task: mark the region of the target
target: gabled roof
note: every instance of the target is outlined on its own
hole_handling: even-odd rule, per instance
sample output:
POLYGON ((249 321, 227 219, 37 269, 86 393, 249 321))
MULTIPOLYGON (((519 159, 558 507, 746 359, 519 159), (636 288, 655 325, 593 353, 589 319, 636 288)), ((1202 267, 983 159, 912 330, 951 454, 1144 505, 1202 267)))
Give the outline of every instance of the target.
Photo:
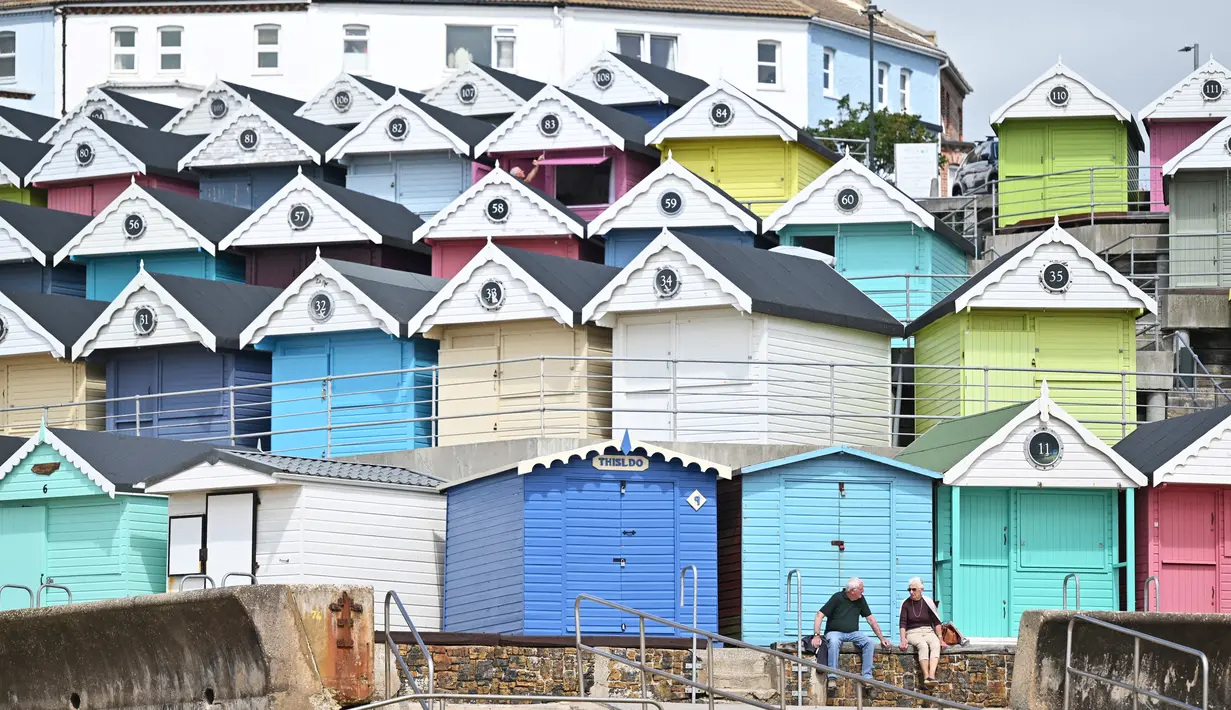
POLYGON ((179 112, 178 108, 142 99, 128 95, 114 89, 102 88, 98 89, 140 122, 141 127, 160 129, 179 112))
POLYGON ((900 462, 942 472, 947 471, 965 458, 985 441, 1031 406, 1031 402, 1024 402, 976 414, 937 423, 903 450, 895 459, 900 462))
POLYGON ((341 289, 348 293, 366 308, 373 317, 380 321, 385 332, 400 338, 406 334, 404 325, 446 285, 446 280, 419 274, 319 257, 319 249, 317 258, 258 315, 244 329, 240 337, 241 347, 260 341, 264 336, 257 335, 264 327, 268 326, 273 316, 284 309, 292 297, 301 291, 305 284, 324 278, 336 281, 341 289))
POLYGON ((215 79, 212 83, 200 92, 195 99, 187 104, 162 126, 162 130, 171 131, 192 111, 198 107, 212 92, 225 92, 241 103, 251 102, 264 110, 287 113, 294 113, 303 105, 303 101, 259 90, 232 82, 215 79))
POLYGON ((825 448, 814 451, 743 467, 738 471, 741 475, 755 473, 793 464, 836 455, 848 455, 923 476, 933 479, 943 479, 943 474, 935 471, 917 466, 901 461, 881 456, 853 447, 843 445, 825 448))
POLYGON ((1141 120, 1159 119, 1220 118, 1231 114, 1231 71, 1211 57, 1206 63, 1186 76, 1140 111, 1141 120), (1223 88, 1218 99, 1213 101, 1208 100, 1202 95, 1203 85, 1208 80, 1215 80, 1222 84, 1223 88))
MULTIPOLYGON (((87 116, 85 109, 90 105, 101 102, 110 108, 110 112, 104 109, 102 118, 94 120, 108 120, 139 127, 161 129, 165 122, 151 125, 144 122, 142 118, 129 110, 130 106, 136 108, 139 113, 146 118, 151 118, 159 113, 158 107, 171 110, 171 116, 175 115, 176 109, 126 95, 113 89, 93 87, 81 101, 41 134, 35 138, 41 142, 56 142, 59 132, 79 117, 87 116)), ((97 105, 90 113, 98 111, 97 105)))
MULTIPOLYGON (((201 141, 201 136, 186 136, 104 120, 85 118, 81 126, 93 131, 102 139, 131 160, 137 172, 170 176, 179 179, 195 181, 196 177, 188 173, 181 172, 178 166, 181 159, 201 141)), ((59 137, 51 150, 32 169, 26 177, 27 181, 38 182, 38 172, 77 134, 75 130, 72 135, 59 137)))
POLYGON ((547 85, 541 82, 497 69, 491 66, 472 62, 472 66, 523 99, 528 100, 538 93, 547 85))
POLYGON ((707 83, 703 80, 610 51, 604 51, 581 70, 572 76, 562 87, 575 94, 585 93, 603 105, 618 106, 657 103, 673 106, 681 106, 706 87, 707 83), (615 74, 611 83, 601 88, 594 83, 594 73, 604 68, 615 74), (633 96, 621 90, 626 81, 636 88, 633 93, 641 92, 642 100, 629 100, 633 96))
POLYGON ((707 83, 701 79, 642 61, 617 53, 609 53, 612 57, 642 77, 660 91, 665 97, 663 102, 673 106, 682 106, 707 87, 707 83))
MULTIPOLYGON (((357 139, 373 131, 379 130, 383 135, 387 126, 383 121, 384 116, 392 110, 399 108, 416 115, 435 132, 450 142, 457 153, 467 157, 474 157, 476 145, 496 128, 492 124, 448 111, 398 93, 367 116, 326 152, 326 160, 333 160, 354 153, 362 153, 367 151, 348 149, 357 139)), ((419 137, 419 132, 412 131, 402 141, 403 145, 414 146, 419 137)), ((380 152, 388 152, 388 146, 380 152)))
POLYGON ((1144 311, 1157 312, 1157 302, 1110 265, 1060 226, 1057 218, 1052 227, 1032 240, 1016 247, 998 258, 939 301, 930 309, 906 326, 906 335, 911 335, 949 314, 964 310, 990 286, 1012 271, 1025 259, 1033 255, 1037 249, 1046 244, 1062 243, 1074 249, 1083 260, 1096 270, 1104 274, 1130 298, 1140 302, 1144 311))
POLYGON ((276 475, 280 473, 317 478, 427 488, 436 488, 443 480, 425 474, 400 467, 365 463, 280 455, 256 452, 219 450, 219 459, 237 462, 242 461, 244 465, 276 475))
MULTIPOLYGON (((548 85, 528 100, 511 116, 502 123, 488 136, 476 146, 476 153, 501 152, 499 145, 500 139, 506 135, 540 104, 547 101, 558 101, 576 112, 584 122, 599 133, 615 147, 623 151, 634 151, 656 156, 660 152, 645 145, 645 136, 651 125, 640 117, 589 100, 548 85)), ((545 139, 548 146, 552 139, 545 139)))
POLYGON ((572 234, 584 238, 586 234, 586 221, 572 210, 554 198, 514 177, 497 166, 471 186, 444 209, 440 210, 427 221, 414 230, 414 238, 416 242, 431 236, 434 229, 485 189, 488 185, 497 184, 508 185, 525 196, 540 207, 564 223, 572 234))
POLYGON ((1156 486, 1167 482, 1231 484, 1231 471, 1227 471, 1225 451, 1210 449, 1231 434, 1231 404, 1141 425, 1114 446, 1115 451, 1148 476, 1156 486), (1192 475, 1177 475, 1177 469, 1190 462, 1192 458, 1205 456, 1217 474, 1210 476, 1192 475))
POLYGON ((348 74, 352 79, 366 87, 382 100, 387 100, 393 96, 395 92, 412 99, 422 99, 423 93, 408 90, 403 88, 398 88, 392 85, 380 82, 370 78, 352 74, 348 74))
POLYGON ((554 313, 554 318, 561 323, 570 326, 583 323, 581 311, 598 290, 621 270, 614 267, 498 245, 489 241, 467 264, 439 290, 432 299, 409 320, 407 332, 412 335, 422 332, 425 321, 436 313, 442 305, 450 300, 459 287, 469 282, 472 274, 482 266, 489 263, 501 264, 527 285, 554 313))
MULTIPOLYGON (((774 126, 774 134, 786 141, 797 142, 834 163, 838 162, 842 156, 819 142, 805 129, 794 124, 781 114, 733 85, 723 78, 703 90, 645 135, 644 142, 648 145, 656 145, 672 137, 671 132, 672 127, 683 121, 695 110, 708 110, 707 99, 721 92, 725 93, 746 103, 754 113, 774 126)), ((715 133, 713 137, 718 138, 722 135, 715 133)))
POLYGON ((1060 61, 1055 64, 991 114, 989 122, 994 127, 1007 119, 1046 118, 1061 116, 1074 116, 1085 117, 1108 116, 1129 124, 1130 138, 1137 149, 1141 150, 1144 145, 1137 122, 1132 113, 1060 61), (1047 102, 1046 91, 1039 93, 1035 92, 1046 84, 1049 88, 1057 79, 1080 87, 1089 94, 1089 100, 1075 94, 1070 86, 1070 103, 1062 108, 1047 102))
POLYGON ((73 359, 93 352, 92 342, 133 294, 142 289, 147 289, 155 293, 164 305, 174 311, 201 340, 203 345, 214 352, 221 348, 239 349, 241 331, 280 293, 281 289, 148 272, 142 267, 140 271, 77 340, 72 349, 73 359))
MULTIPOLYGON (((770 232, 792 223, 792 214, 802 205, 812 200, 814 196, 832 182, 840 180, 843 175, 854 174, 867 181, 875 188, 879 189, 895 204, 900 208, 903 220, 933 231, 969 255, 975 255, 974 245, 896 186, 885 180, 848 154, 771 214, 764 222, 764 229, 770 232)), ((839 224, 856 221, 839 210, 833 200, 818 203, 825 214, 831 215, 833 222, 839 224)), ((897 221, 877 215, 877 221, 897 221)))
MULTIPOLYGON (((326 152, 335 144, 344 138, 346 134, 342 129, 301 118, 290 113, 271 109, 267 110, 250 101, 243 109, 232 113, 226 122, 203 140, 191 151, 184 154, 178 164, 181 169, 197 167, 193 161, 216 141, 222 140, 226 131, 245 117, 256 116, 286 138, 297 145, 316 163, 323 163, 326 152)), ((235 159, 234 165, 246 165, 254 162, 240 158, 235 159)), ((261 149, 259 145, 252 153, 257 154, 261 149)), ((216 165, 204 165, 198 167, 216 167, 216 165)))
POLYGON ((65 359, 70 353, 71 346, 98 317, 108 304, 104 302, 69 296, 10 290, 0 290, 0 305, 18 313, 27 327, 43 336, 50 342, 49 354, 65 359))
POLYGON ((0 119, 31 141, 36 141, 44 135, 58 123, 57 118, 0 105, 0 119))
POLYGON ((822 261, 744 246, 704 237, 665 230, 601 289, 585 307, 582 316, 588 322, 636 272, 643 268, 650 257, 665 249, 677 252, 735 299, 737 308, 747 313, 759 313, 849 328, 898 337, 902 336, 902 325, 896 318, 822 261))
MULTIPOLYGON (((621 213, 640 200, 656 199, 648 194, 661 181, 671 176, 678 177, 709 198, 711 203, 718 206, 736 223, 744 229, 755 234, 761 233, 761 219, 742 203, 714 184, 697 175, 673 159, 669 154, 667 159, 654 170, 592 220, 587 227, 587 233, 592 236, 604 234, 607 230, 620 226, 612 223, 618 221, 621 213)), ((711 226, 681 222, 679 227, 711 226)), ((662 221, 668 221, 667 217, 660 215, 662 221)))
POLYGON ((25 178, 30 172, 47 154, 53 146, 39 142, 4 136, 0 136, 0 175, 7 179, 9 183, 17 187, 23 187, 25 183, 25 178))
POLYGON ((83 228, 92 220, 89 216, 7 201, 0 201, 0 221, 23 240, 28 248, 36 254, 36 260, 43 266, 52 264, 56 253, 83 228))
MULTIPOLYGON (((1227 116, 1217 125, 1188 145, 1164 164, 1162 174, 1167 177, 1174 176, 1179 170, 1192 169, 1223 169, 1231 167, 1231 129, 1231 116, 1227 116)), ((1226 98, 1231 104, 1231 95, 1226 98)))

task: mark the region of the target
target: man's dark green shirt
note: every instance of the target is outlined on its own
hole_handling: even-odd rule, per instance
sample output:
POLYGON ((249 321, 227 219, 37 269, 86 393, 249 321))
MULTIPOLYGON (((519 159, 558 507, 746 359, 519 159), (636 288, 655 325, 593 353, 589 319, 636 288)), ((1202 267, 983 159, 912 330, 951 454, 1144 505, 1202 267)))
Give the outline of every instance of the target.
POLYGON ((847 633, 858 631, 860 617, 870 617, 872 613, 864 596, 855 601, 850 600, 844 590, 834 594, 821 609, 826 621, 824 632, 828 633, 833 631, 847 633))

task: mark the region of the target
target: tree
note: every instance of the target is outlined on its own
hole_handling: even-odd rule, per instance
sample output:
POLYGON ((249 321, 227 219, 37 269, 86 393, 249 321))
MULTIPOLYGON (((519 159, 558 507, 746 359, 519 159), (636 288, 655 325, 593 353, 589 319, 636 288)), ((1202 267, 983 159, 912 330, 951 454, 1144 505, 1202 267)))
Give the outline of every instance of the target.
MULTIPOLYGON (((920 116, 899 112, 891 112, 885 107, 875 114, 876 143, 871 162, 871 168, 882 176, 894 173, 894 145, 898 143, 927 143, 936 141, 934 134, 925 127, 920 116)), ((854 108, 848 94, 838 101, 838 120, 826 119, 819 122, 817 127, 807 129, 816 138, 867 139, 869 104, 861 102, 854 108)), ((842 153, 842 144, 829 144, 835 147, 842 153)))

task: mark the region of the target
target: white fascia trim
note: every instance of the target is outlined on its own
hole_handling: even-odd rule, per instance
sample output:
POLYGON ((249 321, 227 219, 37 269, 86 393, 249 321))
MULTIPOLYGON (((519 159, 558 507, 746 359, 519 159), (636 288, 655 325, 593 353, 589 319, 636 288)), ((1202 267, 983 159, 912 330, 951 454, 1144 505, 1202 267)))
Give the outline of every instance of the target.
POLYGON ((87 95, 72 111, 64 116, 41 136, 36 140, 46 143, 62 128, 69 122, 81 114, 88 102, 94 100, 102 100, 110 107, 125 116, 139 127, 146 127, 144 123, 139 120, 99 88, 95 86, 87 95))
POLYGON ((481 155, 499 149, 496 145, 500 139, 517 125, 540 103, 553 99, 559 101, 578 114, 585 123, 600 133, 618 150, 625 150, 625 140, 613 131, 606 124, 595 118, 554 86, 548 84, 533 97, 527 101, 511 116, 480 142, 475 148, 475 155, 481 155))
MULTIPOLYGON (((626 284, 633 274, 642 268, 651 257, 665 250, 673 251, 681 255, 687 263, 699 269, 704 276, 717 282, 721 289, 736 300, 736 308, 746 313, 752 314, 752 304, 750 296, 737 287, 725 276, 681 242, 678 238, 667 229, 663 229, 661 233, 610 281, 584 308, 582 312, 583 323, 593 321, 597 313, 600 321, 607 317, 608 311, 600 310, 612 297, 616 289, 626 284)), ((669 308, 664 308, 660 310, 676 310, 669 308)))
POLYGON ((1153 473, 1154 487, 1170 482, 1200 483, 1202 481, 1185 478, 1182 482, 1175 472, 1175 469, 1197 455, 1214 442, 1231 434, 1231 417, 1230 415, 1180 452, 1159 466, 1153 473))
POLYGON ((18 242, 33 254, 35 260, 42 266, 48 266, 48 255, 29 241, 25 235, 21 233, 0 216, 0 227, 7 229, 10 234, 14 235, 18 242))
POLYGON ((656 86, 651 83, 638 73, 634 71, 617 57, 610 50, 605 50, 586 64, 584 68, 570 77, 560 86, 567 87, 572 86, 576 82, 588 77, 599 67, 604 65, 604 61, 615 66, 620 72, 622 78, 632 81, 636 85, 654 95, 657 101, 665 104, 669 99, 668 95, 656 86))
POLYGON ((555 295, 530 276, 498 247, 489 241, 466 265, 459 273, 449 280, 447 284, 408 322, 407 334, 412 337, 429 329, 423 327, 424 322, 430 317, 435 315, 441 306, 452 298, 458 288, 467 283, 474 272, 483 265, 490 263, 497 263, 508 269, 514 278, 526 284, 531 291, 542 299, 548 307, 555 311, 557 321, 568 327, 574 327, 574 312, 569 308, 555 295))
MULTIPOLYGON (((350 212, 306 177, 301 172, 242 222, 218 244, 218 249, 225 250, 240 242, 238 246, 245 246, 242 242, 244 234, 254 225, 268 214, 278 203, 294 190, 303 189, 308 190, 324 202, 339 215, 353 226, 370 242, 378 245, 383 243, 383 236, 350 212)), ((251 246, 269 246, 265 243, 258 243, 251 246)), ((350 243, 359 240, 342 240, 350 243)))
MULTIPOLYGON (((911 221, 923 228, 935 231, 935 216, 848 154, 832 167, 821 174, 811 183, 766 218, 763 229, 767 231, 777 230, 784 223, 795 208, 810 199, 813 194, 824 187, 832 180, 846 173, 854 173, 868 180, 873 187, 882 191, 893 201, 897 203, 912 217, 911 221)), ((843 222, 841 214, 834 214, 834 221, 843 222)))
POLYGON ((1135 119, 1131 112, 1061 62, 1056 64, 1036 79, 993 113, 989 123, 994 126, 1005 120, 1007 114, 1014 106, 1022 101, 1039 86, 1055 77, 1061 76, 1082 85, 1097 99, 1103 102, 1110 110, 1109 115, 1127 123, 1135 123, 1135 119))
MULTIPOLYGON (((31 136, 16 128, 13 124, 2 118, 0 118, 0 126, 5 127, 18 136, 28 140, 37 140, 37 137, 31 136)), ((0 12, 0 16, 5 13, 0 12)))
MULTIPOLYGON (((326 161, 349 157, 345 149, 349 143, 365 134, 376 122, 393 108, 400 107, 418 116, 435 132, 448 140, 457 154, 470 158, 470 146, 463 140, 447 129, 396 89, 394 95, 375 112, 354 128, 343 138, 326 152, 326 161)), ((407 136, 404 143, 408 146, 413 145, 413 136, 407 136)), ((389 150, 379 150, 364 154, 378 153, 389 154, 389 150)), ((396 152, 414 152, 413 146, 396 152)), ((376 96, 377 102, 382 101, 376 96)))
POLYGON ((1099 257, 1087 247, 1059 226, 1058 221, 1046 232, 1040 235, 1012 258, 999 266, 996 270, 981 277, 970 290, 960 296, 955 303, 955 312, 960 312, 968 307, 974 299, 982 296, 988 287, 997 282, 1007 273, 1015 269, 1026 258, 1032 256, 1041 245, 1055 243, 1063 243, 1075 249, 1081 257, 1123 289, 1130 296, 1142 302, 1144 309, 1152 313, 1157 313, 1157 302, 1099 257))
MULTIPOLYGON (((313 104, 323 99, 341 83, 347 84, 348 88, 359 91, 378 104, 383 103, 384 99, 371 90, 365 85, 358 81, 348 72, 342 72, 326 84, 322 90, 304 102, 302 106, 295 111, 293 115, 302 118, 304 114, 313 104)), ((395 96, 400 92, 395 91, 395 96)))
POLYGON ((1187 75, 1139 112, 1139 118, 1143 121, 1147 120, 1158 110, 1196 79, 1210 75, 1231 75, 1231 71, 1211 57, 1207 62, 1196 70, 1187 75))
MULTIPOLYGON (((82 128, 89 128, 94 136, 121 153, 130 163, 138 173, 147 174, 146 165, 107 132, 101 128, 91 119, 87 117, 82 128)), ((36 182, 36 176, 57 153, 57 152, 65 147, 72 136, 68 136, 57 141, 47 153, 31 170, 24 180, 27 184, 36 182)))
POLYGON ((667 134, 670 127, 683 119, 702 102, 709 100, 712 96, 721 91, 741 99, 759 116, 775 124, 778 128, 782 139, 788 142, 795 142, 798 137, 799 128, 786 122, 768 110, 757 100, 723 79, 721 79, 709 86, 649 132, 645 138, 645 145, 656 145, 671 137, 667 134))
POLYGON ((23 176, 19 175, 6 165, 0 162, 0 175, 3 175, 9 182, 11 184, 19 188, 25 187, 24 186, 23 176))
MULTIPOLYGON (((875 43, 888 45, 925 55, 933 58, 943 60, 948 59, 948 55, 943 50, 934 49, 879 34, 875 34, 875 43)), ((841 31, 858 37, 866 41, 868 34, 866 30, 825 18, 814 16, 809 21, 814 24, 841 31)))
POLYGON ((241 457, 221 457, 215 461, 199 461, 170 476, 161 479, 156 483, 142 489, 148 494, 163 495, 189 494, 241 488, 262 487, 278 485, 280 476, 261 468, 245 464, 241 457), (178 478, 198 472, 202 467, 215 477, 209 480, 186 484, 176 484, 178 478), (226 478, 241 475, 257 477, 256 478, 230 484, 226 484, 226 478))
POLYGON ((72 256, 106 255, 111 252, 77 249, 108 217, 116 213, 121 202, 127 199, 136 198, 142 199, 163 217, 171 221, 177 227, 185 231, 196 244, 198 248, 212 255, 216 253, 215 245, 154 198, 134 181, 125 190, 56 253, 53 263, 57 265, 72 256))
POLYGON ((469 75, 481 77, 492 84, 503 94, 505 98, 519 105, 524 104, 526 100, 506 86, 501 81, 481 70, 475 65, 471 65, 460 71, 456 71, 439 84, 424 93, 424 101, 431 103, 443 93, 445 86, 458 77, 469 75))
POLYGON ((168 133, 191 112, 201 105, 210 93, 216 91, 223 91, 230 94, 239 101, 246 102, 247 98, 241 95, 220 79, 215 79, 211 84, 203 89, 194 100, 187 105, 160 129, 168 133))
POLYGON ((32 436, 13 454, 0 466, 0 481, 39 446, 44 443, 49 445, 67 461, 80 470, 92 482, 111 498, 115 498, 115 485, 99 472, 84 458, 79 455, 55 436, 53 432, 44 424, 36 434, 32 436))
POLYGON ((210 331, 189 311, 169 294, 143 267, 139 272, 87 329, 72 348, 72 359, 91 354, 94 350, 92 343, 103 327, 107 325, 116 312, 123 308, 129 298, 144 287, 157 295, 161 303, 175 311, 176 315, 185 321, 191 330, 199 336, 203 345, 213 351, 217 350, 216 336, 210 331))
MULTIPOLYGON (((517 470, 519 475, 531 474, 536 467, 550 468, 556 464, 567 464, 574 458, 584 461, 592 455, 603 455, 608 448, 622 449, 622 442, 612 439, 581 447, 572 450, 525 460, 518 463, 517 470)), ((677 462, 684 467, 695 465, 705 472, 713 472, 721 479, 730 479, 733 471, 730 467, 694 457, 637 440, 630 440, 630 452, 643 451, 650 458, 656 455, 661 455, 667 463, 677 462)))
MULTIPOLYGON (((1209 144, 1215 136, 1231 126, 1231 116, 1229 116, 1186 147, 1163 165, 1162 174, 1169 177, 1184 168, 1183 162, 1189 157, 1209 144)), ((1228 166, 1231 166, 1231 155, 1227 156, 1228 166)))
POLYGON ((520 180, 513 177, 501 168, 497 167, 471 186, 444 209, 437 213, 413 232, 413 241, 416 243, 431 235, 431 231, 442 223, 490 184, 497 183, 508 185, 567 226, 570 232, 576 236, 584 239, 586 235, 586 225, 559 210, 555 206, 543 199, 533 190, 529 188, 520 180))
POLYGON ((667 160, 655 169, 651 174, 639 181, 635 187, 624 194, 590 222, 586 229, 591 236, 603 234, 608 223, 618 218, 619 213, 629 206, 639 197, 645 194, 661 179, 668 176, 675 176, 684 180, 697 190, 707 195, 711 203, 720 207, 746 230, 757 235, 761 230, 759 220, 736 205, 727 197, 716 191, 713 187, 669 156, 667 160))
POLYGON ((32 318, 10 300, 4 293, 0 290, 0 305, 18 314, 25 325, 45 340, 50 347, 50 354, 62 359, 66 356, 66 346, 49 333, 40 323, 32 318))
MULTIPOLYGON (((250 116, 255 116, 265 122, 284 138, 293 143, 318 163, 322 163, 322 155, 274 119, 252 102, 246 100, 244 108, 233 115, 228 121, 199 143, 180 160, 177 166, 178 171, 197 166, 192 165, 193 160, 222 136, 225 131, 234 125, 242 118, 250 116)), ((259 161, 248 163, 238 163, 235 165, 260 165, 259 161)))
MULTIPOLYGON (((1035 417, 1054 417, 1068 425, 1080 436, 1083 442, 1109 458, 1134 487, 1148 486, 1148 479, 1127 461, 1075 419, 1049 397, 1046 380, 1044 380, 1039 398, 977 447, 945 473, 943 481, 944 485, 961 485, 960 481, 985 453, 994 447, 1002 444, 1013 431, 1024 422, 1035 417)), ((1112 486, 1090 486, 1082 482, 1074 481, 1073 488, 1112 486)))
POLYGON ((262 340, 264 336, 256 337, 256 333, 268 326, 274 314, 282 311, 288 301, 308 282, 318 277, 334 280, 342 290, 352 296, 380 321, 385 332, 395 337, 401 337, 401 322, 377 304, 368 296, 327 263, 318 253, 314 262, 289 285, 240 333, 240 348, 262 340))

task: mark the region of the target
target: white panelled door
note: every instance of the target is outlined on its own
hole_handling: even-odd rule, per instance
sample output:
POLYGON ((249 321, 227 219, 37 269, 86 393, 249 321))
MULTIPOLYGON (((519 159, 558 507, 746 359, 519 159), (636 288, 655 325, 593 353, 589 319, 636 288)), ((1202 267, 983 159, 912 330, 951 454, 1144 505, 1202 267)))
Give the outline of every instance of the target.
MULTIPOLYGON (((212 494, 207 497, 206 512, 206 573, 218 586, 222 586, 224 576, 230 573, 255 574, 255 516, 256 494, 252 492, 227 494, 212 494)), ((252 583, 247 578, 232 579, 229 584, 238 585, 252 583)))
POLYGON ((623 337, 616 339, 616 347, 623 349, 615 353, 613 397, 613 428, 617 431, 628 431, 630 436, 636 439, 655 441, 673 440, 675 421, 672 412, 672 342, 673 318, 668 315, 664 321, 648 323, 631 322, 622 324, 623 337), (651 361, 628 361, 620 358, 644 358, 651 361))

